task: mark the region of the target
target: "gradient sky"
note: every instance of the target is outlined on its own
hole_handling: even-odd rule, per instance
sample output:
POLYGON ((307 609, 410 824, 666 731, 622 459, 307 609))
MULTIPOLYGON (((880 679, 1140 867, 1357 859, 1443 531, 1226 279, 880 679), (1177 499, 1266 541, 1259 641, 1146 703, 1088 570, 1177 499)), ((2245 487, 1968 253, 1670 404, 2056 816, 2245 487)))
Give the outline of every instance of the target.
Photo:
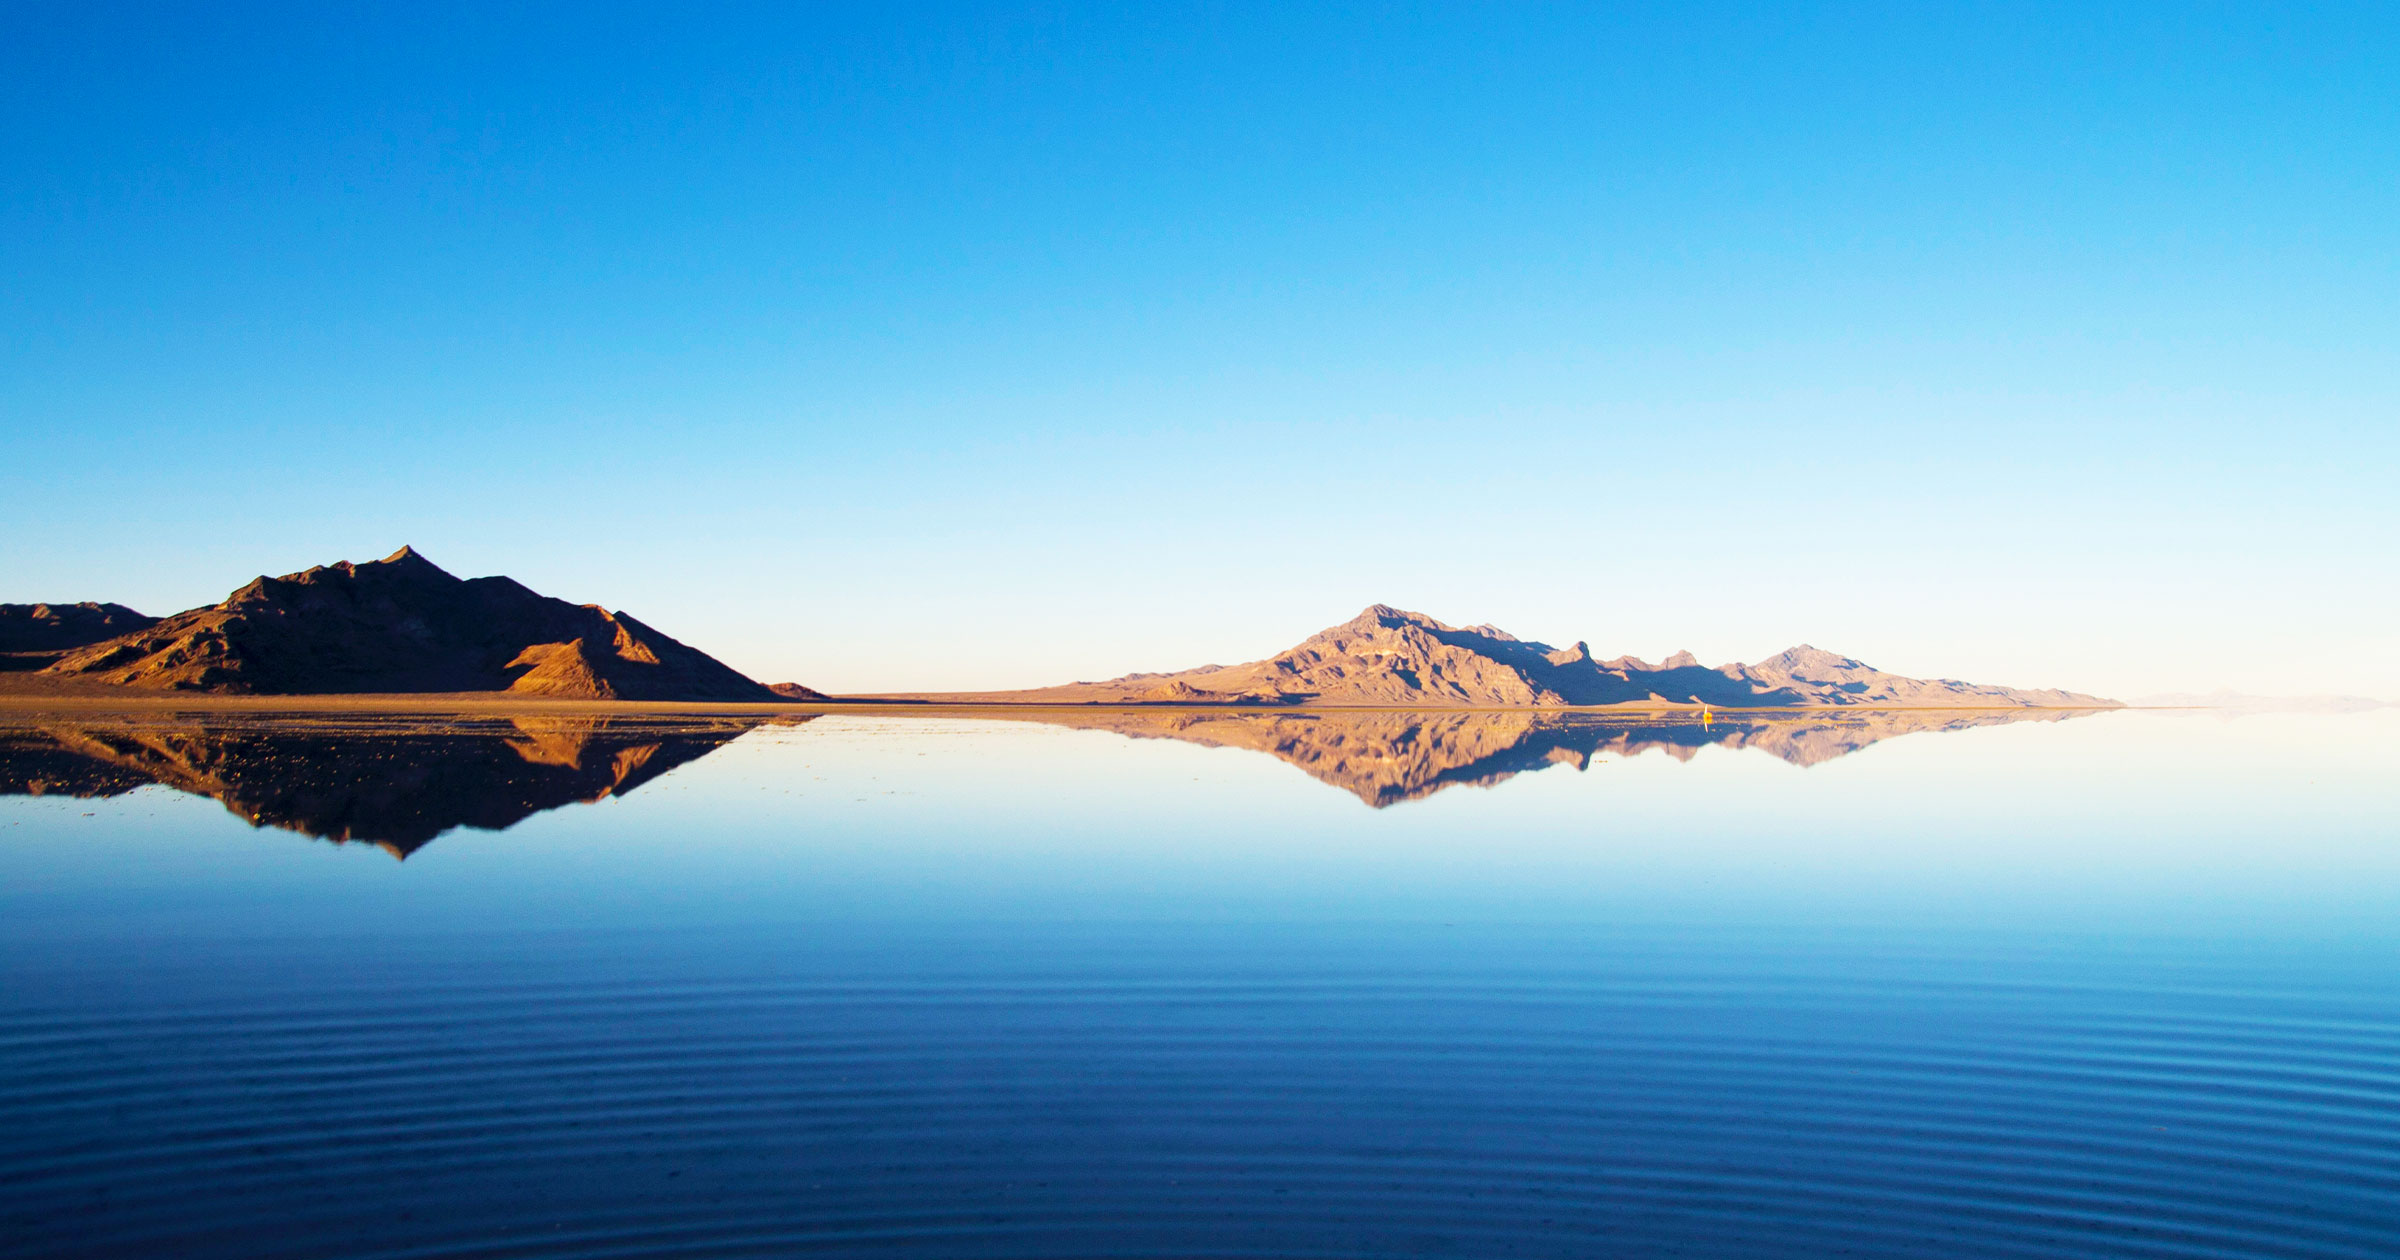
POLYGON ((1900 671, 2123 695, 2178 689, 2400 691, 2400 9, 2175 5, 1735 9, 1488 6, 742 10, 43 6, 9 14, 0 65, 0 600, 112 598, 158 614, 212 601, 250 577, 415 545, 443 566, 627 610, 759 677, 837 689, 1025 685, 1260 657, 1378 600, 1601 651, 1754 660, 1803 639, 1900 671))

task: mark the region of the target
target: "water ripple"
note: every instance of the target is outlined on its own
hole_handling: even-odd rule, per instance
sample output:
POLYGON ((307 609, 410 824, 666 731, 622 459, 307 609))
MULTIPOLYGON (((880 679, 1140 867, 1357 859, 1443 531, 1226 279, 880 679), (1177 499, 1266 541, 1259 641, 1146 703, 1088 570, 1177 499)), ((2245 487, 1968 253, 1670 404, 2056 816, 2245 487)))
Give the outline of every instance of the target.
POLYGON ((0 1215, 24 1256, 611 1257, 887 1252, 952 1255, 1540 1255, 2389 1257, 2400 1230, 2400 1027, 2324 1003, 2181 998, 1980 985, 1701 984, 1592 978, 1476 983, 1327 976, 1248 981, 968 979, 879 984, 816 982, 444 984, 159 1007, 26 1003, 0 1024, 0 1215))

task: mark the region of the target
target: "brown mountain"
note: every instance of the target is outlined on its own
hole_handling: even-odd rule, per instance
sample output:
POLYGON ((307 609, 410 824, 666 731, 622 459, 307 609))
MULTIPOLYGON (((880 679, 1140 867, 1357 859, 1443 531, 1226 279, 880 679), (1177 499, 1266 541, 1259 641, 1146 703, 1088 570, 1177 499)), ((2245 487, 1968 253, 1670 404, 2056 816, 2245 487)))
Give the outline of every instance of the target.
POLYGON ((1034 703, 1320 705, 1403 707, 1709 706, 1727 708, 1863 706, 1961 708, 2114 707, 2116 702, 2059 690, 2026 690, 1893 675, 1805 644, 1754 664, 1705 667, 1686 652, 1655 665, 1630 656, 1598 661, 1584 642, 1562 649, 1516 638, 1492 626, 1454 627, 1417 613, 1376 605, 1268 660, 1016 692, 921 696, 926 700, 1034 703))
POLYGON ((259 577, 216 605, 180 613, 143 628, 66 653, 47 673, 138 688, 248 694, 505 692, 537 697, 687 701, 776 701, 774 691, 623 613, 543 596, 506 577, 456 578, 406 547, 378 562, 322 566, 277 578, 259 577))
MULTIPOLYGON (((501 830, 548 809, 620 796, 757 728, 808 722, 811 715, 591 716, 407 719, 371 714, 262 721, 237 713, 154 720, 46 715, 24 724, 0 724, 0 795, 113 796, 154 784, 215 799, 254 826, 281 828, 339 842, 371 842, 403 858, 453 827, 501 830)), ((1709 744, 1761 752, 1805 768, 1901 735, 2083 716, 2088 710, 2016 708, 1966 712, 1854 709, 1704 720, 1696 713, 1625 715, 1530 709, 1496 712, 1055 707, 1023 709, 1021 720, 1267 754, 1378 809, 1425 798, 1455 786, 1495 787, 1520 773, 1658 753, 1684 761, 1709 744)))
POLYGON ((0 671, 44 668, 60 653, 152 626, 158 620, 118 604, 87 601, 73 604, 0 604, 0 671))
POLYGON ((1703 719, 1698 713, 1628 716, 1521 709, 1505 712, 1453 710, 1371 711, 1335 709, 1285 710, 1067 707, 1027 709, 1023 720, 1268 754, 1377 808, 1424 798, 1454 786, 1491 787, 1518 774, 1566 764, 1582 771, 1600 757, 1628 758, 1654 751, 1685 761, 1710 744, 1760 752, 1801 767, 1821 764, 1898 736, 2031 721, 2057 721, 2088 714, 2090 710, 2018 708, 1974 712, 1857 708, 1808 714, 1703 719))
POLYGON ((514 717, 496 722, 446 721, 437 730, 365 719, 287 725, 201 719, 172 723, 56 719, 21 728, 0 728, 0 795, 114 796, 152 783, 215 799, 254 826, 282 828, 337 842, 371 842, 402 858, 457 826, 499 831, 543 811, 620 795, 715 750, 769 718, 762 716, 648 721, 585 717, 514 717))

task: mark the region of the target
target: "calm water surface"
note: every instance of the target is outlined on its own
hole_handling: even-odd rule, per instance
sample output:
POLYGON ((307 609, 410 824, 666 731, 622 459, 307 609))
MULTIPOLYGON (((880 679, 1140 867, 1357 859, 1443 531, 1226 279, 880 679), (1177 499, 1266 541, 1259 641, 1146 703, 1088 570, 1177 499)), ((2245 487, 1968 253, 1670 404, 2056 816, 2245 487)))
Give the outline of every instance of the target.
POLYGON ((2393 1257, 2400 1234, 2400 714, 2244 717, 2127 712, 2005 724, 1976 718, 1631 726, 1520 717, 1081 714, 1044 722, 833 715, 810 720, 239 721, 219 716, 0 715, 0 1236, 9 1256, 610 1257, 893 1253, 965 1256, 2393 1257))

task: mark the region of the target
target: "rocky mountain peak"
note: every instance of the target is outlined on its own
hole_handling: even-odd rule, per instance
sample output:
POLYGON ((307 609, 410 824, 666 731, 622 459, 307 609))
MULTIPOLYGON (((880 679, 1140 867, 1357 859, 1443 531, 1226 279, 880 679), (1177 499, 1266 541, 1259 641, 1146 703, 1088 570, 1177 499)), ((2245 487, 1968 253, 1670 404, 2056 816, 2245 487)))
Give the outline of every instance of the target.
POLYGON ((1824 671, 1850 671, 1871 669, 1860 661, 1803 643, 1757 663, 1755 668, 1788 670, 1809 669, 1824 671))
POLYGON ((1587 643, 1579 640, 1570 647, 1548 653, 1545 658, 1550 664, 1561 667, 1585 663, 1593 659, 1587 643))
POLYGON ((1655 666, 1629 656, 1599 662, 1585 641, 1562 649, 1516 638, 1488 625, 1459 629, 1419 613, 1377 604, 1275 656, 1253 662, 1010 693, 948 693, 942 698, 1121 704, 1248 704, 1377 707, 1659 707, 1774 708, 1867 707, 1924 708, 2105 707, 2114 702, 2063 691, 2029 691, 1887 674, 1804 643, 1758 666, 1707 667, 1690 651, 1681 651, 1655 666))
POLYGON ((279 578, 259 577, 217 604, 71 651, 47 671, 125 686, 178 690, 288 694, 510 691, 543 696, 656 700, 773 700, 775 692, 626 614, 543 596, 505 577, 461 580, 405 546, 380 561, 319 566, 279 578))
POLYGON ((1344 627, 1363 629, 1379 628, 1394 629, 1409 625, 1431 625, 1430 619, 1420 614, 1377 603, 1368 606, 1347 623, 1344 627))

